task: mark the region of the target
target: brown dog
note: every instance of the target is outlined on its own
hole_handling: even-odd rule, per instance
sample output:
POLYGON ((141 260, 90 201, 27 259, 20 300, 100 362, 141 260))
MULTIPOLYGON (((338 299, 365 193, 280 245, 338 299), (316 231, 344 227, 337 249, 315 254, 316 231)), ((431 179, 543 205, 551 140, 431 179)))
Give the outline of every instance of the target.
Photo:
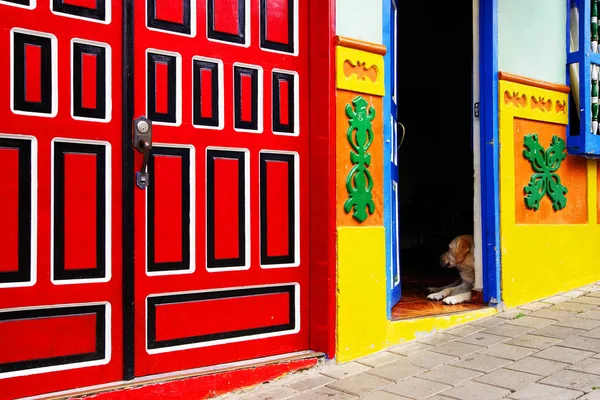
POLYGON ((460 278, 452 284, 441 288, 426 288, 429 292, 428 299, 433 300, 439 300, 443 299, 443 304, 455 304, 471 301, 471 292, 475 278, 474 263, 474 240, 472 235, 463 235, 455 238, 449 245, 449 249, 440 258, 440 263, 442 267, 449 268, 456 268, 460 274, 460 278))

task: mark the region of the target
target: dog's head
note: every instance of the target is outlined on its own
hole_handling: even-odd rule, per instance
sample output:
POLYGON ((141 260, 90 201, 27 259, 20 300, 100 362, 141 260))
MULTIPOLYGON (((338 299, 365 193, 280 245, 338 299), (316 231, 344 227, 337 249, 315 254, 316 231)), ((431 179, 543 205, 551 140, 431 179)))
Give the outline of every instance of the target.
POLYGON ((450 242, 448 251, 443 254, 440 258, 440 266, 448 268, 452 268, 463 262, 471 250, 473 246, 473 237, 469 235, 463 235, 457 237, 450 242))

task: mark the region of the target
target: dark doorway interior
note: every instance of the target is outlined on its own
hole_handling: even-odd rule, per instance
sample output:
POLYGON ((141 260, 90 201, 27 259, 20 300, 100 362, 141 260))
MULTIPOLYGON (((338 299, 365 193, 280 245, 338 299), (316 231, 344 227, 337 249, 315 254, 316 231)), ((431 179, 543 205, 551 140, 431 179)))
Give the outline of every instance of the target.
POLYGON ((398 121, 406 127, 406 134, 398 155, 399 171, 399 203, 401 282, 404 302, 416 296, 424 300, 425 287, 451 284, 458 276, 456 270, 443 269, 439 264, 439 256, 447 250, 448 244, 457 235, 473 233, 473 211, 474 179, 471 116, 472 86, 472 13, 471 2, 440 2, 435 4, 435 15, 454 16, 445 20, 431 20, 432 3, 400 1, 398 7, 398 121))

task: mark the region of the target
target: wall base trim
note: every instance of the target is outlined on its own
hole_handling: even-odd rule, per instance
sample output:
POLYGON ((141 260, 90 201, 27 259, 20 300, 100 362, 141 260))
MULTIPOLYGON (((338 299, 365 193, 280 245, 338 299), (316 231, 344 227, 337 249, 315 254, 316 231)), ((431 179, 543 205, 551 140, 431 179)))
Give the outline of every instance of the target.
POLYGON ((310 368, 317 364, 324 354, 312 351, 304 351, 263 358, 213 366, 177 372, 138 378, 131 381, 124 381, 32 397, 26 399, 79 399, 93 395, 95 399, 102 400, 120 399, 126 397, 131 400, 142 399, 162 399, 168 393, 170 399, 188 399, 192 397, 199 399, 208 398, 236 390, 257 385, 270 380, 276 379, 286 374, 310 368))

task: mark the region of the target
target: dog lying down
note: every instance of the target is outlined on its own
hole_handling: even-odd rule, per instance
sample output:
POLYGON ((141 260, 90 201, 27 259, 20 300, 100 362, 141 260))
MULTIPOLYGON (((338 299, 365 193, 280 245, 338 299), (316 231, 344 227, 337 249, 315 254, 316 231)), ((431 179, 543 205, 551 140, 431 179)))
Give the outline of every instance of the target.
POLYGON ((470 301, 475 276, 474 265, 474 241, 472 235, 463 235, 455 238, 449 245, 449 249, 440 258, 440 263, 442 267, 449 268, 456 268, 460 274, 460 278, 450 285, 438 288, 432 287, 427 288, 430 294, 426 297, 431 300, 443 300, 444 304, 452 305, 470 301))

